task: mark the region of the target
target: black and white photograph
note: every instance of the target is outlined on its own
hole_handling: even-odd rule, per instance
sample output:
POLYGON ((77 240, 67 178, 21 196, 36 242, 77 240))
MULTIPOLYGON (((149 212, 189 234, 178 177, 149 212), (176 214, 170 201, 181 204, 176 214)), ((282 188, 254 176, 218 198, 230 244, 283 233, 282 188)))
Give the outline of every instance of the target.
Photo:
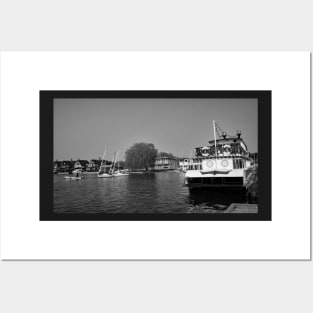
POLYGON ((312 101, 313 1, 157 1, 14 1, 2 0, 0 9, 0 312, 7 313, 104 313, 248 313, 313 312, 312 211, 312 101))
POLYGON ((258 98, 93 98, 67 98, 53 98, 53 162, 50 169, 53 174, 53 215, 73 217, 80 215, 114 219, 122 216, 135 218, 153 219, 157 217, 167 218, 200 219, 210 219, 209 215, 242 215, 251 216, 259 214, 259 187, 258 98))

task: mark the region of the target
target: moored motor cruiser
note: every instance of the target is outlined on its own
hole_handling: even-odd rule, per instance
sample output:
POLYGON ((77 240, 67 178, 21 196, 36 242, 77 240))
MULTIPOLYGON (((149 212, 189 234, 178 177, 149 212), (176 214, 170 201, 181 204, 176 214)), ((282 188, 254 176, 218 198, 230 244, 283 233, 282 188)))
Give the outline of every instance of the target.
POLYGON ((251 161, 247 147, 244 141, 241 137, 241 131, 238 130, 236 136, 230 136, 224 131, 220 134, 221 128, 213 120, 214 139, 209 141, 209 146, 195 148, 196 155, 186 172, 185 177, 185 183, 190 189, 197 188, 228 188, 230 189, 245 188, 247 184, 247 178, 251 170, 251 161))

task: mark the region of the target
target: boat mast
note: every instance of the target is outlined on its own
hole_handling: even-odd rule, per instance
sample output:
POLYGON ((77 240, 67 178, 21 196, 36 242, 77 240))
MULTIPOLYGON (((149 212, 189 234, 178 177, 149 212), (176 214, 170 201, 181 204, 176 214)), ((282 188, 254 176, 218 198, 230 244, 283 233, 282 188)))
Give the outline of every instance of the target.
POLYGON ((115 151, 114 156, 114 161, 113 170, 113 174, 115 171, 117 157, 117 154, 115 151))
POLYGON ((106 170, 106 147, 105 145, 104 158, 104 162, 105 172, 106 170))
POLYGON ((216 141, 216 130, 215 121, 213 120, 214 135, 215 150, 215 157, 217 160, 217 156, 216 141))
POLYGON ((111 175, 114 171, 115 161, 115 150, 113 153, 112 163, 111 166, 110 173, 111 175))
POLYGON ((106 146, 104 152, 101 162, 99 172, 102 172, 102 168, 104 157, 105 159, 106 151, 106 146))

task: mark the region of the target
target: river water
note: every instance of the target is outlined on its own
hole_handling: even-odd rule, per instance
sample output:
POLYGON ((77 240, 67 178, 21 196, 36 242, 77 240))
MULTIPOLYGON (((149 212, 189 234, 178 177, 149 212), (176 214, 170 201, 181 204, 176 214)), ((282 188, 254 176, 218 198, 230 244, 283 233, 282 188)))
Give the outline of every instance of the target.
MULTIPOLYGON (((184 173, 172 171, 141 174, 131 174, 128 176, 123 176, 111 178, 98 178, 96 174, 84 174, 84 179, 80 180, 65 180, 65 175, 54 175, 54 212, 57 213, 163 213, 184 213, 189 212, 203 204, 207 206, 220 205, 228 205, 232 203, 246 203, 246 199, 241 192, 219 191, 204 191, 190 192, 188 188, 184 186, 184 173)), ((212 214, 216 211, 212 209, 212 214)))

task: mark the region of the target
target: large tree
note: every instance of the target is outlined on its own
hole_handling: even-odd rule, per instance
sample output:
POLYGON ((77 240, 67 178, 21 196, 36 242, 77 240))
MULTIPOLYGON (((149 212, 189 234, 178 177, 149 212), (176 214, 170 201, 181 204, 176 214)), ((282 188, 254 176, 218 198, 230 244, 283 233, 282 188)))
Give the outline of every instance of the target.
POLYGON ((152 143, 136 143, 128 149, 125 153, 125 160, 127 168, 134 169, 144 169, 148 170, 149 168, 154 166, 155 159, 157 155, 157 151, 152 143))

